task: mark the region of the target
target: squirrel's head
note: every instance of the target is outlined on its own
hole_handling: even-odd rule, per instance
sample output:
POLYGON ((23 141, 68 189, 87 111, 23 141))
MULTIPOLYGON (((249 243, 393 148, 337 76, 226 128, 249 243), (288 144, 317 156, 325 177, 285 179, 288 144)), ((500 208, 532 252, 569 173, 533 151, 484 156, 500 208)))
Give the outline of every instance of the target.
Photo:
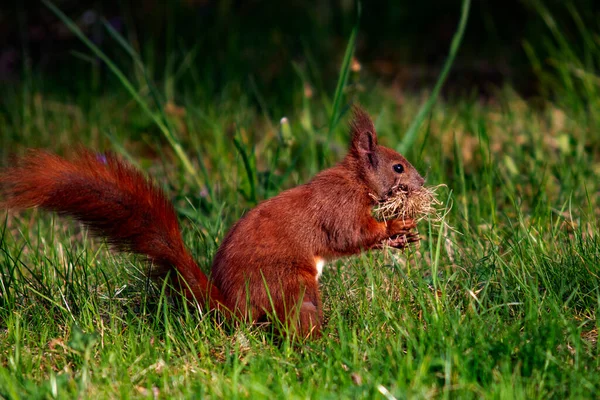
POLYGON ((400 190, 409 192, 420 188, 424 185, 424 180, 414 167, 400 154, 391 149, 378 145, 374 125, 367 113, 359 107, 355 107, 353 111, 354 116, 351 126, 352 139, 348 156, 354 160, 354 164, 358 167, 359 176, 368 187, 372 195, 382 202, 400 190))

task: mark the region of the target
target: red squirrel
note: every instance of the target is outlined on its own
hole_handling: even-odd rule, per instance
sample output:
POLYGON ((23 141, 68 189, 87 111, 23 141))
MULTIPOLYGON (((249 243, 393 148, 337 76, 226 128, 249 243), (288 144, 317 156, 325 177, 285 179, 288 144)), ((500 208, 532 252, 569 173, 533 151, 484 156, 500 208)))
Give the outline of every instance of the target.
POLYGON ((41 150, 31 150, 13 165, 0 172, 0 207, 11 209, 38 207, 74 217, 108 240, 117 249, 144 255, 153 265, 152 276, 163 279, 173 267, 178 273, 175 282, 187 298, 231 316, 255 322, 277 318, 290 331, 306 337, 320 335, 322 315, 318 282, 324 263, 338 257, 356 254, 364 250, 383 248, 385 244, 402 249, 418 239, 413 220, 376 221, 371 211, 377 199, 384 199, 398 189, 415 190, 423 186, 424 180, 404 157, 391 149, 378 145, 374 125, 366 112, 355 107, 349 150, 344 159, 333 167, 322 171, 307 183, 285 191, 250 210, 230 229, 214 257, 210 280, 201 270, 184 245, 174 208, 162 191, 132 166, 111 154, 101 155, 82 149, 72 161, 41 150))

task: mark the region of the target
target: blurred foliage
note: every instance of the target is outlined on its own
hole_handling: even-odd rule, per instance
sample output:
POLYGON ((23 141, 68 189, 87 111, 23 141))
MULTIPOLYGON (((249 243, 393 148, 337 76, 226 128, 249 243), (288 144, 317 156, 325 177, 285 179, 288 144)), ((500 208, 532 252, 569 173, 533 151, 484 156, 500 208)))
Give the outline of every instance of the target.
MULTIPOLYGON (((103 18, 126 38, 139 53, 155 79, 161 80, 186 59, 191 62, 208 98, 222 92, 225 87, 240 85, 247 91, 258 91, 270 101, 290 104, 289 82, 298 78, 290 63, 294 62, 308 70, 314 83, 332 90, 348 36, 356 20, 355 2, 348 0, 326 1, 288 1, 283 5, 276 1, 189 0, 171 1, 88 1, 58 0, 54 3, 79 25, 110 56, 119 56, 119 49, 102 25, 103 18)), ((540 10, 539 4, 552 15, 575 52, 585 50, 577 48, 579 28, 568 9, 576 9, 584 25, 592 34, 598 31, 599 2, 591 0, 563 1, 536 1, 532 0, 474 1, 464 40, 446 90, 489 94, 489 88, 511 83, 524 95, 539 94, 539 82, 524 48, 526 42, 543 62, 552 54, 547 42, 551 36, 540 10)), ((461 0, 413 2, 375 1, 364 2, 356 53, 361 64, 378 76, 407 90, 419 89, 432 85, 444 60, 459 17, 461 0)), ((95 91, 111 81, 101 67, 94 79, 89 79, 89 60, 73 56, 73 48, 87 54, 83 45, 38 1, 26 1, 0 5, 0 80, 9 81, 27 78, 28 74, 38 73, 47 78, 45 84, 66 88, 90 84, 95 91)))

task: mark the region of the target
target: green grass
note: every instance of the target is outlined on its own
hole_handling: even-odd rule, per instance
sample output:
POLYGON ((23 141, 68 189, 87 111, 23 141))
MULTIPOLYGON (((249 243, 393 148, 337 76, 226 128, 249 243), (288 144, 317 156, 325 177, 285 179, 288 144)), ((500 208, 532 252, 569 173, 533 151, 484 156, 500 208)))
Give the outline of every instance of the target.
MULTIPOLYGON (((326 318, 323 339, 305 343, 283 342, 258 327, 242 326, 235 330, 196 310, 179 307, 143 277, 145 268, 138 258, 110 253, 102 241, 92 239, 77 223, 37 211, 2 214, 0 249, 0 398, 179 398, 183 397, 246 398, 593 398, 600 389, 600 345, 598 341, 600 294, 600 238, 598 233, 600 140, 595 130, 600 112, 589 105, 598 103, 593 70, 588 62, 584 81, 570 86, 569 65, 577 65, 577 55, 558 46, 550 68, 541 63, 547 96, 541 104, 524 102, 508 87, 498 91, 492 103, 466 97, 438 102, 405 156, 426 176, 429 184, 447 183, 449 189, 442 197, 453 205, 446 218, 455 232, 421 224, 422 246, 407 252, 369 253, 329 264, 321 280, 326 318)), ((144 79, 136 81, 139 100, 119 89, 65 93, 45 89, 43 77, 31 76, 25 86, 3 88, 3 111, 0 115, 2 164, 28 147, 44 147, 66 155, 77 142, 99 150, 113 149, 133 161, 166 188, 180 215, 186 243, 205 272, 228 227, 257 202, 304 181, 342 157, 348 141, 344 115, 331 136, 330 93, 305 90, 312 82, 298 65, 298 79, 287 88, 295 102, 292 109, 261 101, 259 92, 233 84, 207 100, 192 67, 182 72, 175 86, 160 92, 144 79), (188 166, 167 134, 173 134, 189 162, 188 166), (279 124, 284 115, 290 123, 279 124)), ((410 95, 400 104, 394 92, 368 75, 351 73, 345 96, 359 100, 374 117, 381 143, 396 148, 424 100, 410 95)), ((127 70, 127 61, 119 60, 121 70, 127 70)))

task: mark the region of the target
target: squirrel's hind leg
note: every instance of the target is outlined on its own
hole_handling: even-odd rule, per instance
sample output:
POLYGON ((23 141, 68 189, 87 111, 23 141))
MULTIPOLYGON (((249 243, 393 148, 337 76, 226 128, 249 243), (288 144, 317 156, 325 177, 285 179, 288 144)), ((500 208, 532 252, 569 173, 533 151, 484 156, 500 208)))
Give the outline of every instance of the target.
POLYGON ((266 278, 260 294, 254 293, 253 300, 260 299, 267 300, 262 304, 253 304, 253 314, 264 316, 274 324, 275 328, 282 336, 295 336, 300 339, 320 337, 321 333, 322 309, 316 274, 310 273, 308 268, 304 271, 294 268, 294 272, 287 270, 285 276, 280 276, 270 282, 266 278), (263 294, 266 286, 267 296, 263 294))

